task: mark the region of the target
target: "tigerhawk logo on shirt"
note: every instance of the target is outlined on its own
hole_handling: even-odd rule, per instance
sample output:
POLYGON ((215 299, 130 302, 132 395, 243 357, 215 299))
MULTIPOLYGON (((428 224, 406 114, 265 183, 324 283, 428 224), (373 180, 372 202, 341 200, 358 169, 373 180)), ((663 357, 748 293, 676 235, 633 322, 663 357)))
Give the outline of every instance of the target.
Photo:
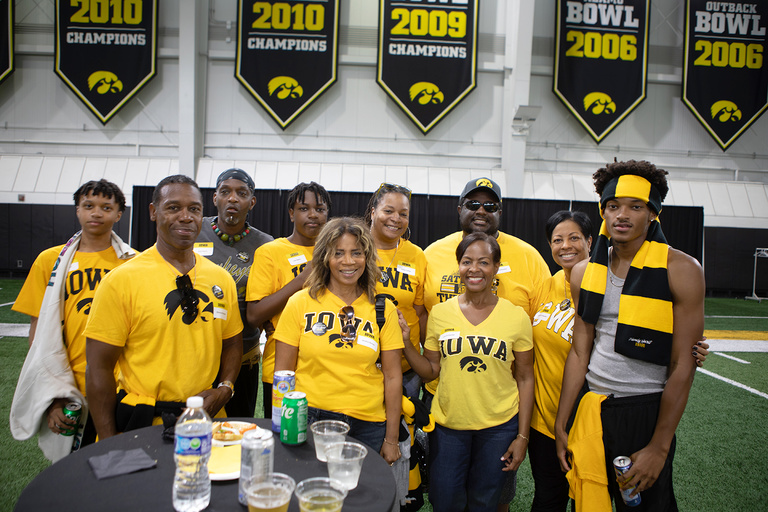
MULTIPOLYGON (((182 295, 180 290, 174 289, 167 294, 164 300, 165 308, 170 321, 181 305, 182 295)), ((203 313, 208 313, 213 314, 214 306, 207 294, 196 289, 192 289, 200 301, 207 303, 201 310, 202 303, 197 306, 202 321, 208 322, 208 318, 204 317, 203 313)), ((189 325, 193 323, 197 317, 193 309, 183 313, 182 320, 184 324, 189 325)))

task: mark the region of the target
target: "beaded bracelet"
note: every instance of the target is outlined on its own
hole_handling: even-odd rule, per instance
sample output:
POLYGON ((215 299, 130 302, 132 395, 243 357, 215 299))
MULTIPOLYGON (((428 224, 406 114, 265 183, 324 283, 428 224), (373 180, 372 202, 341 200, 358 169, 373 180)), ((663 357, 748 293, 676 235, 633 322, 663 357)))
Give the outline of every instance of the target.
POLYGON ((525 436, 521 435, 523 434, 519 434, 515 437, 519 437, 522 438, 528 442, 529 442, 529 438, 525 436))
POLYGON ((384 442, 384 443, 391 444, 389 445, 399 446, 399 443, 389 442, 391 441, 388 441, 385 437, 384 442))

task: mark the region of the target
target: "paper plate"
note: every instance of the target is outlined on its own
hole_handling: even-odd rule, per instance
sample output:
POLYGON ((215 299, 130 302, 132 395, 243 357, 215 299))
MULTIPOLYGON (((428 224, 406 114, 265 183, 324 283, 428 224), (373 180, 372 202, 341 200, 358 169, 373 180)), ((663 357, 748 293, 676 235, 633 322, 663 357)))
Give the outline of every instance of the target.
POLYGON ((241 461, 241 448, 238 444, 229 446, 213 446, 211 450, 211 454, 208 465, 210 479, 214 481, 231 480, 239 478, 241 461))

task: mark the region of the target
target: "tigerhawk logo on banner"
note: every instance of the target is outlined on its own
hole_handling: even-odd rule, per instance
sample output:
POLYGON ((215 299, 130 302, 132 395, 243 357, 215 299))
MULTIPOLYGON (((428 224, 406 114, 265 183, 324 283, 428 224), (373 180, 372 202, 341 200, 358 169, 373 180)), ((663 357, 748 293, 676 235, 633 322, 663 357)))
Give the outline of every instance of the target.
POLYGON ((476 87, 477 47, 477 22, 479 0, 442 0, 435 2, 406 3, 401 0, 380 0, 379 36, 377 72, 377 82, 425 135, 476 87))
POLYGON ((14 69, 14 53, 13 24, 14 19, 13 12, 14 0, 0 0, 0 25, 2 32, 0 39, 0 83, 12 73, 14 69))
POLYGON ((613 3, 604 3, 591 0, 558 0, 556 18, 554 92, 593 138, 598 143, 616 127, 646 96, 649 0, 625 0, 613 3))
POLYGON ((274 2, 239 0, 238 17, 238 38, 235 76, 279 125, 284 130, 309 106, 337 80, 339 0, 319 0, 311 2, 304 0, 287 0, 274 2))
POLYGON ((768 2, 739 3, 698 0, 687 0, 682 100, 724 151, 755 121, 763 114, 768 106, 768 65, 765 61, 764 49, 768 46, 768 2))
POLYGON ((55 39, 55 72, 99 119, 105 125, 156 73, 157 7, 157 0, 56 0, 55 39))

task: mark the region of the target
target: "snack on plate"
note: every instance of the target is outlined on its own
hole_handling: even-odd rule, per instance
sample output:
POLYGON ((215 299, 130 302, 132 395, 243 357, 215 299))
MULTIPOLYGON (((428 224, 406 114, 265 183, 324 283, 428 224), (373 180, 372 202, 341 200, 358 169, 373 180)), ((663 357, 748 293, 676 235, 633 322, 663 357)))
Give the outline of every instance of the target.
POLYGON ((242 439, 244 431, 245 432, 252 429, 258 428, 255 423, 235 422, 213 422, 213 439, 219 441, 238 441, 242 439))

